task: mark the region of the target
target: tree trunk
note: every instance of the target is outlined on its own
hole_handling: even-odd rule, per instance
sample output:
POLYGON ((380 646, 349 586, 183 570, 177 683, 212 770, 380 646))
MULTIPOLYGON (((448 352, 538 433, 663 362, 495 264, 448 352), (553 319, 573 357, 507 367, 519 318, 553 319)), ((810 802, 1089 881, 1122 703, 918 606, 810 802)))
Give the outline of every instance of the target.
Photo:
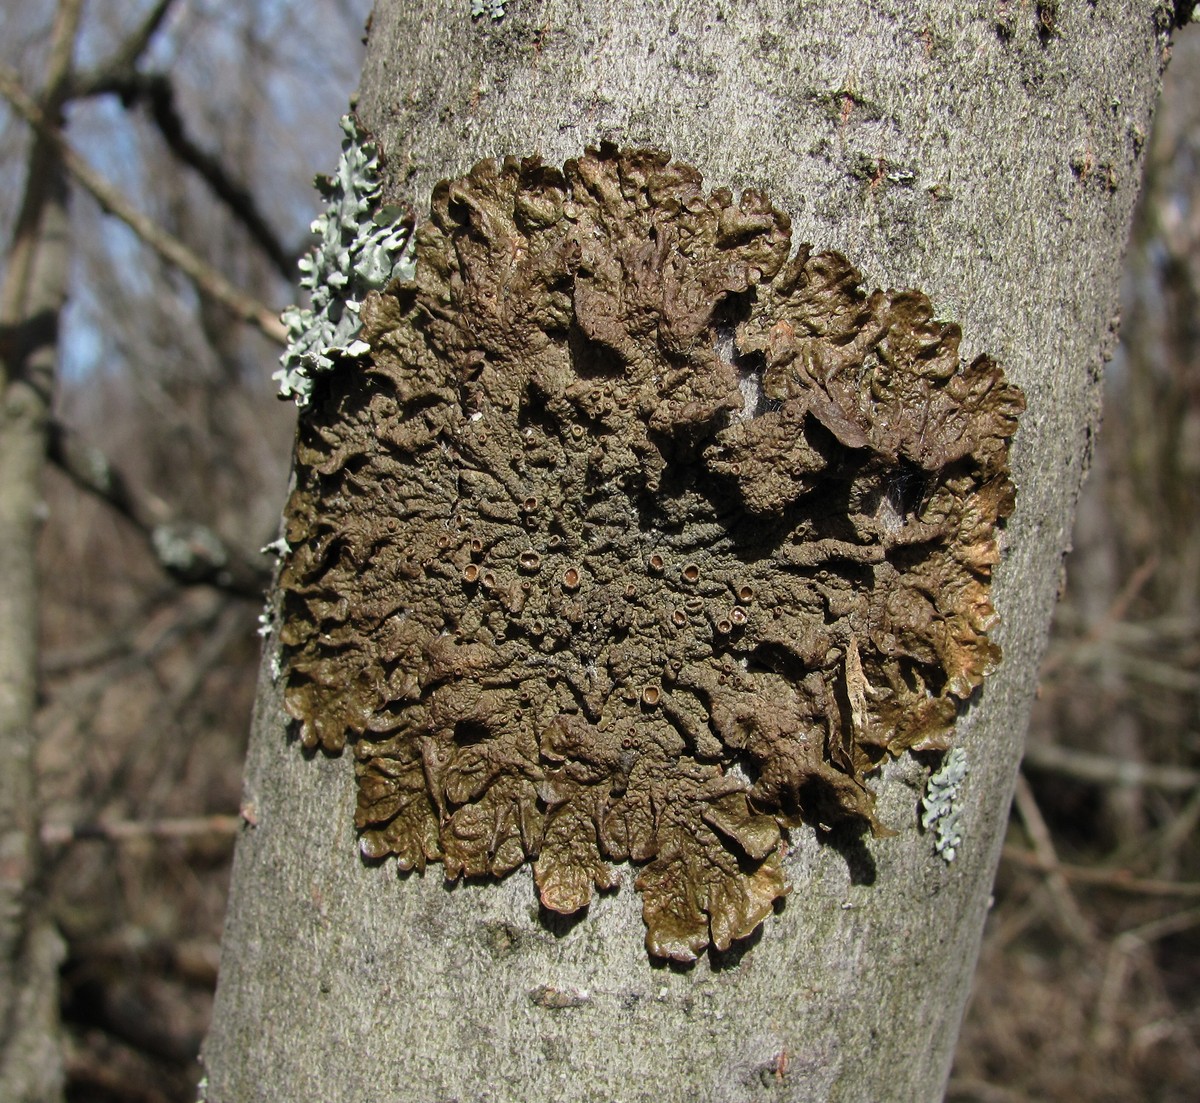
MULTIPOLYGON (((40 855, 34 727, 38 666, 37 538, 42 507, 41 486, 57 363, 58 320, 66 299, 69 271, 69 231, 65 172, 53 143, 38 135, 33 140, 26 183, 0 299, 0 724, 0 920, 0 1097, 24 1103, 50 1103, 62 1097, 63 1071, 58 1028, 58 969, 64 953, 61 939, 40 899, 40 855)), ((60 120, 81 6, 79 0, 63 0, 57 10, 40 107, 51 119, 60 120)))
POLYGON ((45 1103, 61 1097, 62 1068, 58 1050, 58 968, 63 954, 61 941, 41 904, 38 880, 40 855, 33 719, 36 699, 38 611, 35 563, 43 468, 56 353, 55 336, 67 278, 67 226, 64 179, 53 155, 39 142, 30 163, 30 189, 41 196, 30 248, 27 289, 21 308, 3 320, 13 348, 7 356, 0 411, 0 756, 5 764, 0 777, 0 1099, 45 1103))
POLYGON ((647 961, 632 877, 576 925, 543 924, 527 868, 498 883, 445 888, 437 868, 406 878, 355 856, 353 771, 347 758, 305 757, 287 737, 271 643, 263 670, 245 787, 249 825, 238 848, 213 1029, 204 1050, 209 1103, 286 1098, 337 1100, 939 1100, 945 1087, 1002 840, 1028 712, 1098 408, 1101 367, 1114 345, 1119 268, 1176 8, 1143 0, 965 6, 950 0, 736 4, 513 0, 501 19, 471 19, 465 0, 397 0, 377 4, 357 111, 386 154, 387 191, 423 213, 433 184, 488 156, 537 154, 554 166, 602 140, 664 149, 702 170, 706 187, 760 188, 793 219, 793 240, 845 253, 873 287, 920 287, 941 316, 961 323, 965 358, 990 352, 1029 400, 1012 453, 1018 502, 994 588, 1005 660, 957 725, 970 759, 958 860, 943 862, 917 824, 925 767, 907 754, 882 769, 876 814, 898 834, 866 842, 858 854, 820 845, 811 829, 793 830, 786 868, 794 890, 761 939, 733 965, 715 956, 684 970, 647 961))

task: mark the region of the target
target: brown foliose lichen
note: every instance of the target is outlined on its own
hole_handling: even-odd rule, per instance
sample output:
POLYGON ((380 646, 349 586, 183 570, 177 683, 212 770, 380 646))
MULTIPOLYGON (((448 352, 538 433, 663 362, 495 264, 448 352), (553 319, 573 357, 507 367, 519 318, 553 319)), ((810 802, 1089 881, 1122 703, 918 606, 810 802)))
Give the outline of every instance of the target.
POLYGON ((447 878, 506 874, 530 860, 544 907, 570 914, 619 881, 613 863, 637 863, 650 953, 683 961, 751 934, 788 890, 781 862, 788 828, 856 818, 878 829, 866 777, 888 754, 948 747, 958 709, 999 661, 988 581, 998 557, 997 525, 1014 507, 1006 457, 1024 399, 991 359, 959 360, 959 327, 935 321, 927 297, 915 291, 863 291, 859 273, 838 253, 790 252, 790 221, 758 191, 703 193, 699 172, 657 151, 600 148, 555 170, 534 159, 487 162, 434 190, 431 219, 417 234, 415 278, 368 297, 361 310, 369 357, 320 379, 301 423, 282 577, 287 705, 306 748, 354 746, 362 854, 419 870, 438 860, 447 878))

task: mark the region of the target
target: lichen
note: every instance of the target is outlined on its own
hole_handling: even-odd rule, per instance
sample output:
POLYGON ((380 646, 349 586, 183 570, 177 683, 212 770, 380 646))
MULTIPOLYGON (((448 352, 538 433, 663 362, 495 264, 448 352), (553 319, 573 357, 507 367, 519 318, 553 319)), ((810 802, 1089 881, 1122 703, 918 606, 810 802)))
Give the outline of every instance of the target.
POLYGON ((345 115, 340 122, 345 137, 335 175, 316 179, 317 187, 327 202, 324 212, 310 225, 319 242, 299 264, 302 286, 312 294, 309 308, 289 307, 281 317, 287 329, 287 347, 280 360, 282 367, 272 377, 280 383, 280 397, 292 398, 303 408, 309 400, 315 375, 332 369, 336 360, 364 356, 369 347, 359 339, 361 302, 367 293, 384 288, 394 278, 412 276, 412 260, 408 249, 412 227, 399 208, 379 204, 381 181, 377 150, 360 130, 353 115, 345 115))
POLYGON ((969 771, 967 755, 962 747, 954 747, 944 757, 938 769, 931 774, 922 803, 921 823, 923 828, 934 833, 935 852, 948 863, 954 860, 962 843, 961 822, 961 804, 962 788, 969 771))
POLYGON ((507 0, 471 0, 471 18, 476 19, 487 14, 494 21, 501 21, 504 17, 507 0))
POLYGON ((305 748, 355 749, 361 853, 415 870, 440 861, 446 878, 504 875, 530 861, 543 906, 571 914, 620 882, 614 863, 635 863, 650 953, 684 961, 752 934, 788 890, 782 862, 789 830, 853 819, 880 831, 867 778, 889 755, 949 747, 957 712, 999 660, 988 584, 999 553, 997 526, 1014 508, 1007 453, 1024 400, 989 357, 960 360, 958 326, 938 322, 919 291, 863 291, 858 271, 838 253, 791 252, 790 220, 757 191, 704 193, 699 172, 661 152, 603 147, 554 170, 535 159, 488 162, 434 190, 431 219, 416 234, 416 272, 363 299, 361 340, 370 352, 316 379, 299 435, 281 581, 286 705, 305 748))

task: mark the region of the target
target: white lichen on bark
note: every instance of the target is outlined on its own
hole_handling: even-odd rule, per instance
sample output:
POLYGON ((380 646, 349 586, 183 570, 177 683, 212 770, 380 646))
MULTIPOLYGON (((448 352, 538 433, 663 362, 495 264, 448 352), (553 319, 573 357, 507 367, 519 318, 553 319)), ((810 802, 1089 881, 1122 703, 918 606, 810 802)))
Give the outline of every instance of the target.
POLYGON ((927 831, 933 831, 936 852, 947 862, 953 862, 962 843, 961 820, 962 808, 961 803, 962 789, 969 771, 967 753, 962 747, 955 747, 947 753, 940 766, 930 777, 922 804, 921 825, 927 831))
POLYGON ((273 377, 279 382, 281 398, 293 397, 300 408, 307 405, 311 397, 314 375, 332 370, 336 358, 358 358, 369 347, 357 337, 360 329, 359 308, 367 292, 384 288, 395 277, 410 278, 412 262, 408 254, 410 231, 402 209, 380 203, 381 171, 376 146, 364 137, 352 115, 345 115, 340 122, 345 138, 335 174, 316 181, 326 200, 326 209, 310 226, 318 240, 311 253, 300 261, 300 285, 311 292, 310 307, 291 306, 281 316, 287 328, 288 346, 273 377))
POLYGON ((506 0, 471 0, 471 18, 475 19, 488 14, 493 21, 502 20, 505 14, 506 0))

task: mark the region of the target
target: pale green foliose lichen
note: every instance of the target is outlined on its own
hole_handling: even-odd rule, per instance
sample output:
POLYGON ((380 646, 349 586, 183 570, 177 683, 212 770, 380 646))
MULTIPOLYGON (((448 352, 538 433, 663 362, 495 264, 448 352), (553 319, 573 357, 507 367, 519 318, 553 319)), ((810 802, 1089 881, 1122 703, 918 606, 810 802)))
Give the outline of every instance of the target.
POLYGON ((922 808, 921 822, 923 829, 934 831, 935 852, 948 862, 953 861, 962 842, 960 823, 962 788, 969 771, 966 751, 960 747, 955 747, 947 753, 940 766, 929 778, 922 808))
POLYGON ((475 19, 488 14, 494 22, 503 19, 507 0, 471 0, 471 18, 475 19))
POLYGON ((311 292, 309 308, 293 306, 283 312, 282 319, 287 328, 288 346, 281 358, 281 368, 272 377, 280 383, 280 397, 293 398, 301 408, 309 404, 314 374, 332 370, 336 358, 360 358, 369 348, 360 338, 359 307, 367 292, 384 289, 393 278, 410 279, 413 272, 409 250, 410 226, 399 208, 380 204, 381 178, 377 149, 364 138, 351 114, 340 120, 345 137, 337 168, 332 177, 317 178, 317 186, 326 200, 325 211, 311 224, 319 242, 299 264, 302 287, 311 292))

